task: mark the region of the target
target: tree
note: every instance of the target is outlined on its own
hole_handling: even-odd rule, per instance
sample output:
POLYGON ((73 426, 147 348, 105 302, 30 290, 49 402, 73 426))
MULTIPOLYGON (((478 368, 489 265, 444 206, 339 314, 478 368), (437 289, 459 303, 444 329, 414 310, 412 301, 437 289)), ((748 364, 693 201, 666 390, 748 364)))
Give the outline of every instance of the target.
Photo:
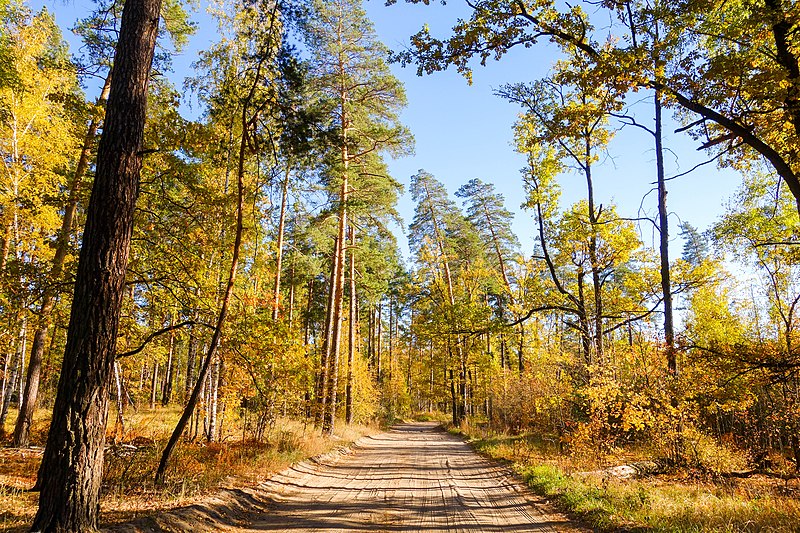
MULTIPOLYGON (((55 232, 52 259, 45 279, 33 335, 24 391, 14 432, 13 442, 15 446, 27 446, 34 411, 38 398, 38 392, 45 346, 54 308, 62 287, 61 279, 70 250, 70 239, 74 231, 75 220, 84 180, 89 170, 92 152, 101 123, 110 85, 110 70, 115 46, 108 37, 110 27, 117 30, 122 7, 121 2, 111 5, 102 5, 88 18, 79 22, 75 31, 84 38, 83 58, 78 59, 79 71, 84 77, 93 75, 106 78, 94 107, 89 105, 87 123, 76 164, 66 183, 66 194, 60 228, 55 232)), ((186 13, 175 0, 167 0, 163 8, 169 13, 165 28, 177 50, 186 42, 186 36, 193 28, 186 20, 186 13)), ((169 62, 161 58, 162 68, 169 62)), ((68 72, 72 69, 62 67, 61 71, 68 72)))
POLYGON ((504 292, 511 305, 519 336, 518 351, 518 368, 521 373, 525 364, 523 350, 525 334, 524 321, 520 321, 520 308, 514 293, 510 276, 511 269, 507 264, 516 252, 519 246, 518 240, 511 230, 512 213, 505 208, 503 196, 496 193, 493 185, 485 183, 476 178, 470 181, 456 192, 456 196, 464 199, 467 219, 476 230, 482 242, 485 243, 488 262, 496 269, 502 281, 504 292))
POLYGON ((147 105, 147 88, 159 23, 160 0, 128 0, 124 7, 115 57, 115 71, 109 95, 103 132, 98 149, 95 179, 89 204, 78 266, 67 342, 50 431, 40 469, 38 487, 40 491, 39 508, 33 523, 33 531, 92 531, 97 529, 98 502, 103 460, 105 429, 110 376, 114 365, 116 339, 142 158, 142 143, 147 105))
MULTIPOLYGON (((227 280, 221 300, 214 330, 194 388, 181 416, 162 454, 155 478, 157 484, 162 484, 170 456, 193 413, 219 346, 236 280, 244 230, 244 216, 245 178, 248 156, 257 141, 261 115, 269 109, 268 96, 277 54, 281 48, 283 39, 283 29, 279 2, 268 1, 263 4, 249 6, 237 12, 233 21, 235 39, 229 42, 231 49, 215 55, 221 59, 221 87, 214 88, 220 93, 233 97, 233 101, 225 103, 216 110, 224 116, 226 112, 230 112, 231 127, 237 126, 239 138, 235 172, 236 188, 236 218, 233 232, 234 238, 227 280), (231 102, 233 109, 226 108, 231 102)), ((209 436, 214 437, 211 429, 209 436)))
POLYGON ((496 267, 511 298, 511 282, 506 264, 515 253, 520 244, 511 229, 511 221, 514 215, 504 207, 504 197, 496 192, 493 184, 483 182, 476 177, 463 186, 455 193, 457 197, 463 198, 466 210, 466 217, 476 230, 482 242, 485 243, 487 256, 492 264, 496 267))
POLYGON ((416 205, 414 218, 409 227, 409 244, 418 264, 427 267, 419 273, 429 278, 428 298, 437 311, 432 311, 440 334, 446 335, 447 360, 445 366, 449 375, 453 422, 456 426, 466 417, 467 390, 467 352, 462 335, 470 330, 464 323, 471 325, 467 314, 459 308, 459 275, 468 268, 470 257, 476 249, 459 249, 460 245, 469 242, 476 243, 475 232, 449 197, 445 187, 429 173, 421 169, 412 179, 410 191, 416 205), (457 382, 455 372, 459 372, 457 382))
MULTIPOLYGON (((6 86, 16 79, 16 73, 14 70, 12 62, 13 53, 11 49, 11 41, 5 32, 0 38, 0 89, 6 86)), ((12 6, 11 0, 2 0, 0 3, 0 18, 6 21, 11 12, 12 6)))
MULTIPOLYGON (((74 66, 70 61, 59 30, 50 14, 46 10, 34 16, 26 6, 11 6, 2 21, 4 36, 8 37, 9 67, 17 76, 14 82, 0 88, 0 153, 3 163, 0 178, 0 199, 4 208, 0 211, 0 243, 0 285, 5 300, 3 314, 16 315, 27 329, 27 311, 41 297, 45 316, 54 306, 53 297, 61 279, 43 274, 49 264, 63 265, 68 250, 66 242, 58 242, 53 246, 50 236, 59 235, 58 222, 62 199, 62 188, 71 186, 64 172, 78 147, 77 126, 82 111, 74 66)), ((38 373, 25 379, 25 398, 38 387, 38 373)), ((34 358, 30 369, 37 370, 41 364, 41 357, 34 358)), ((26 445, 27 441, 18 439, 15 431, 15 445, 26 445)), ((22 400, 22 413, 33 410, 22 400)), ((34 320, 37 339, 39 335, 39 320, 34 320)), ((25 354, 20 351, 19 364, 23 362, 25 354)))
POLYGON ((640 246, 631 221, 618 217, 615 206, 596 205, 593 195, 593 167, 610 134, 605 128, 606 116, 615 104, 613 92, 590 84, 578 74, 578 84, 563 85, 552 80, 503 88, 502 94, 524 106, 526 112, 517 125, 518 150, 528 157, 528 166, 523 172, 528 198, 526 207, 534 211, 539 237, 539 249, 536 258, 544 263, 547 283, 528 306, 528 317, 540 311, 557 311, 571 317, 564 323, 579 335, 583 364, 578 376, 585 382, 588 377, 586 368, 593 365, 606 366, 604 338, 630 323, 649 317, 661 303, 661 296, 654 295, 648 257, 637 250, 640 246), (560 191, 556 177, 569 168, 577 173, 586 181, 587 197, 560 214, 558 202, 560 191))
POLYGON ((679 225, 680 230, 679 234, 684 240, 684 244, 682 252, 682 259, 693 266, 699 266, 707 257, 709 253, 708 246, 708 240, 705 235, 701 234, 694 226, 687 222, 684 222, 679 225))
POLYGON ((402 153, 410 143, 410 134, 399 124, 398 115, 405 103, 405 94, 399 81, 391 75, 385 60, 388 50, 376 40, 374 30, 358 0, 338 0, 334 2, 314 2, 314 14, 306 28, 307 42, 311 50, 315 88, 325 113, 329 118, 330 151, 326 172, 329 185, 338 192, 330 193, 335 202, 338 221, 330 272, 328 306, 323 344, 319 385, 319 409, 324 434, 330 434, 333 429, 337 403, 336 397, 343 311, 346 238, 353 192, 363 186, 358 177, 373 174, 369 168, 381 152, 402 153))
MULTIPOLYGON (((472 57, 478 57, 483 65, 490 58, 499 59, 515 46, 530 47, 542 39, 554 41, 565 50, 579 53, 609 79, 634 90, 655 89, 661 92, 667 105, 675 105, 699 117, 684 128, 705 141, 701 147, 751 159, 753 155, 766 159, 792 192, 800 213, 800 160, 795 149, 800 133, 800 59, 797 53, 796 23, 799 7, 795 3, 770 0, 732 4, 722 0, 681 2, 658 6, 658 18, 670 26, 666 32, 677 32, 669 62, 654 72, 650 61, 642 61, 642 52, 634 35, 654 26, 653 10, 642 10, 650 15, 637 21, 633 15, 635 9, 630 2, 603 2, 601 7, 614 17, 628 22, 629 33, 614 41, 607 41, 607 28, 595 29, 590 16, 578 4, 562 10, 554 0, 528 3, 522 0, 483 0, 470 3, 471 17, 454 25, 452 36, 442 40, 432 36, 427 27, 411 37, 411 49, 394 56, 402 64, 416 63, 420 74, 441 70, 453 65, 469 79, 472 57)), ((413 4, 427 0, 407 0, 413 4)))
POLYGON ((546 156, 557 158, 561 165, 573 168, 585 179, 587 194, 585 218, 592 230, 588 240, 586 272, 579 273, 578 295, 570 295, 576 305, 586 342, 591 336, 593 342, 594 358, 585 344, 584 353, 588 363, 594 361, 603 364, 603 287, 606 278, 598 254, 599 232, 604 231, 599 224, 605 208, 595 203, 593 166, 611 138, 611 133, 607 126, 609 113, 620 105, 613 86, 598 84, 586 75, 582 60, 572 62, 563 62, 556 74, 552 78, 529 85, 519 84, 501 89, 500 95, 523 106, 526 113, 518 128, 524 152, 526 143, 533 151, 539 150, 537 144, 554 147, 555 152, 546 156), (594 299, 594 336, 590 335, 583 299, 583 274, 590 274, 594 299))

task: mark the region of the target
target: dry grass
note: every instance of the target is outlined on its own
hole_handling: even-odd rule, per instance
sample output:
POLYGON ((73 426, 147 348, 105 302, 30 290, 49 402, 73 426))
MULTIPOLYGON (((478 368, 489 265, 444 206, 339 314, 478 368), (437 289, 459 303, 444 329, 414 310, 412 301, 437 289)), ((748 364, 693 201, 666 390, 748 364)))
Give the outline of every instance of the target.
MULTIPOLYGON (((187 505, 220 488, 252 485, 300 460, 323 453, 352 442, 361 436, 379 431, 373 427, 340 425, 333 438, 323 438, 313 427, 288 419, 279 420, 265 441, 242 440, 241 427, 238 420, 229 421, 221 442, 181 443, 173 454, 163 487, 154 487, 153 480, 160 454, 180 414, 176 407, 141 411, 128 417, 124 434, 113 434, 114 412, 109 415, 110 421, 101 502, 103 523, 116 523, 130 520, 141 515, 187 505)), ((0 532, 24 531, 36 512, 37 494, 25 491, 34 483, 42 452, 40 447, 27 450, 0 448, 0 532)), ((46 435, 49 412, 43 410, 36 414, 34 443, 41 446, 46 435)), ((13 421, 17 414, 12 412, 8 418, 13 421)))
POLYGON ((452 417, 450 414, 439 412, 432 412, 423 412, 415 413, 412 417, 413 420, 420 422, 439 422, 444 424, 449 423, 452 417))
POLYGON ((489 436, 472 427, 466 433, 474 438, 473 443, 478 450, 492 457, 510 461, 526 481, 539 492, 553 498, 566 510, 580 515, 594 527, 603 531, 637 531, 691 532, 698 531, 745 532, 800 532, 800 481, 788 482, 757 476, 751 478, 715 480, 698 476, 696 472, 684 471, 637 480, 622 480, 600 475, 573 475, 580 471, 601 469, 610 463, 623 464, 644 455, 644 451, 634 451, 616 458, 606 457, 594 464, 585 459, 577 460, 559 453, 554 443, 528 436, 489 436))

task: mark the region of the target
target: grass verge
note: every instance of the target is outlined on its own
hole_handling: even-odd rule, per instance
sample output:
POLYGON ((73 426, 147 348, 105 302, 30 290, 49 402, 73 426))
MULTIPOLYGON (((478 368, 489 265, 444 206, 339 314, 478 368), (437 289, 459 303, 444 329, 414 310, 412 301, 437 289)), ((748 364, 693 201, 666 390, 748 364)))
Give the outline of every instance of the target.
POLYGON ((531 436, 483 435, 478 431, 467 428, 462 433, 480 453, 493 458, 509 462, 514 470, 538 493, 547 496, 563 510, 578 516, 591 526, 601 531, 699 532, 704 531, 735 532, 800 532, 800 489, 796 480, 791 483, 757 476, 747 479, 712 480, 698 477, 695 472, 681 471, 634 480, 614 478, 600 470, 594 473, 579 473, 575 467, 586 468, 586 463, 574 461, 569 457, 558 453, 552 446, 531 436))

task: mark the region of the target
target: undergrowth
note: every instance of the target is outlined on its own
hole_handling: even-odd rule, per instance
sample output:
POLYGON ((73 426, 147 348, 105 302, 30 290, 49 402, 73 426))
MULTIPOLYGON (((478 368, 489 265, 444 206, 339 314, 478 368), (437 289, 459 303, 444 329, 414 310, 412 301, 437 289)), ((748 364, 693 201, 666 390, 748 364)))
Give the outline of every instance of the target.
MULTIPOLYGON (((170 461, 164 486, 156 487, 153 481, 161 452, 180 414, 176 407, 139 411, 126 420, 124 433, 114 433, 110 426, 107 441, 101 499, 101 518, 104 523, 116 523, 130 520, 140 515, 186 505, 222 487, 237 487, 251 485, 296 462, 350 443, 362 436, 374 432, 376 428, 339 424, 334 438, 323 438, 312 426, 290 419, 280 419, 262 442, 243 438, 238 420, 231 420, 220 442, 184 441, 176 449, 170 461)), ((39 438, 31 449, 0 449, 0 532, 24 531, 36 512, 37 494, 26 491, 34 484, 41 457, 49 412, 42 410, 35 415, 39 438)), ((15 419, 15 413, 9 413, 9 419, 15 419)))
MULTIPOLYGON (((713 479, 689 470, 677 470, 670 473, 636 480, 614 478, 604 470, 611 458, 606 458, 599 464, 560 453, 553 441, 530 435, 498 435, 488 433, 483 429, 466 425, 460 432, 470 438, 473 446, 485 455, 508 462, 536 492, 549 497, 564 511, 577 515, 594 528, 603 531, 699 532, 704 531, 735 532, 800 532, 800 506, 798 481, 786 482, 757 476, 749 479, 713 479)), ((629 455, 621 454, 617 464, 640 458, 641 451, 629 455)))

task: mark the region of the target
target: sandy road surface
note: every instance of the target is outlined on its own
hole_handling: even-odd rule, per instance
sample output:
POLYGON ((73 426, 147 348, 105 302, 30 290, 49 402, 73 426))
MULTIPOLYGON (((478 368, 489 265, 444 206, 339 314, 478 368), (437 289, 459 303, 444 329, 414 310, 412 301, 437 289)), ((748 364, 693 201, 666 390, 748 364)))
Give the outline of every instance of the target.
POLYGON ((262 519, 252 525, 254 531, 339 531, 516 532, 550 532, 571 530, 567 519, 553 512, 511 478, 508 470, 479 457, 462 441, 431 424, 401 425, 387 432, 361 441, 357 450, 334 464, 311 468, 293 469, 271 479, 264 487, 274 503, 262 519))
POLYGON ((319 462, 304 462, 274 476, 245 497, 261 512, 240 514, 235 521, 224 520, 231 513, 219 508, 210 512, 203 508, 195 508, 202 515, 184 514, 177 523, 162 515, 158 520, 160 528, 153 523, 137 531, 214 530, 249 532, 280 531, 303 532, 359 531, 380 532, 551 532, 582 531, 514 480, 508 469, 478 456, 460 439, 429 423, 399 425, 387 432, 359 440, 352 453, 319 462))

